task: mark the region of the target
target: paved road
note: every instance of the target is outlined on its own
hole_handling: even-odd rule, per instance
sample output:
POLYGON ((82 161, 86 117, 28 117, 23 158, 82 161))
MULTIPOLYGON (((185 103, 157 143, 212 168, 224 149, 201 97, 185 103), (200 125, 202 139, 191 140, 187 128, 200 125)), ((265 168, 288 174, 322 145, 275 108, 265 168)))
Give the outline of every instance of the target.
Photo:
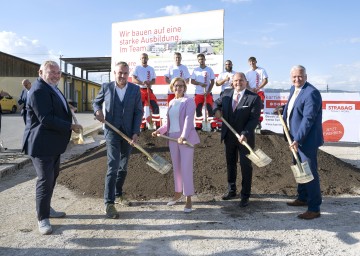
MULTIPOLYGON (((1 140, 3 140, 4 146, 10 149, 15 150, 20 150, 22 146, 23 133, 25 126, 22 119, 21 114, 18 113, 14 114, 2 114, 2 128, 0 136, 1 140)), ((94 116, 90 113, 76 113, 76 116, 80 124, 82 124, 84 128, 89 128, 93 127, 97 125, 102 125, 98 121, 94 120, 94 116)))
MULTIPOLYGON (((21 168, 25 165, 30 162, 29 157, 25 155, 21 152, 23 135, 25 126, 22 117, 18 114, 4 114, 2 120, 2 130, 0 136, 0 140, 2 140, 4 147, 8 149, 4 152, 0 152, 0 179, 5 176, 21 168)), ((85 138, 87 134, 90 134, 102 127, 101 126, 101 123, 95 120, 92 113, 77 113, 76 115, 79 123, 83 125, 85 138)), ((74 132, 72 135, 73 138, 77 138, 77 136, 74 132)), ((92 147, 96 146, 98 142, 96 143, 92 143, 92 147)), ((69 147, 73 144, 69 143, 69 147)))

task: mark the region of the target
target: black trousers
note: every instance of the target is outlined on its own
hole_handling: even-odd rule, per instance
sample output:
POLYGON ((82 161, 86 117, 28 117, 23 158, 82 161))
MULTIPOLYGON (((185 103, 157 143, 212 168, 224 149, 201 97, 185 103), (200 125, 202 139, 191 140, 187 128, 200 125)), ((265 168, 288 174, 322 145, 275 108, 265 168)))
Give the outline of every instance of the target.
POLYGON ((25 109, 21 114, 25 125, 26 125, 27 112, 25 109))
POLYGON ((31 156, 31 159, 34 166, 37 174, 36 191, 36 206, 37 216, 39 221, 45 219, 49 218, 50 212, 51 199, 53 194, 53 192, 60 169, 60 155, 55 156, 49 156, 35 157, 31 156))
POLYGON ((229 186, 229 190, 236 192, 237 167, 238 158, 240 161, 240 167, 242 176, 242 180, 241 184, 242 186, 240 194, 241 198, 249 198, 251 193, 252 175, 253 168, 250 160, 245 156, 250 153, 247 148, 241 144, 239 142, 235 135, 229 131, 226 135, 224 140, 225 146, 225 150, 227 166, 227 178, 229 186))

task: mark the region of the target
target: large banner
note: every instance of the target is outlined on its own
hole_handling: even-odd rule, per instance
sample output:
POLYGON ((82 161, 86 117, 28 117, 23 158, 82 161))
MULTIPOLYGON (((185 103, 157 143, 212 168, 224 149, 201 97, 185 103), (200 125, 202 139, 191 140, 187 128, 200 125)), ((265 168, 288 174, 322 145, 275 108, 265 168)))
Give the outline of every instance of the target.
MULTIPOLYGON (((199 65, 196 57, 198 53, 204 53, 206 56, 206 65, 212 68, 216 75, 223 71, 224 27, 224 10, 209 11, 171 16, 121 22, 112 24, 112 64, 121 61, 125 61, 130 65, 130 74, 137 65, 141 65, 140 57, 142 53, 147 53, 149 57, 148 65, 153 67, 157 76, 156 83, 152 88, 159 100, 159 105, 164 105, 168 87, 164 78, 164 75, 168 66, 174 63, 174 52, 180 52, 182 55, 182 64, 187 65, 190 73, 199 65)), ((213 93, 220 93, 221 88, 214 86, 213 93)), ((189 86, 188 92, 190 94, 194 93, 195 87, 189 86)))
MULTIPOLYGON (((326 142, 336 142, 340 141, 347 142, 360 142, 360 118, 360 93, 321 93, 323 102, 322 104, 323 114, 323 134, 326 142)), ((262 128, 264 129, 273 131, 277 133, 282 133, 283 131, 278 115, 271 114, 277 105, 284 105, 287 101, 290 92, 274 93, 270 93, 266 92, 264 114, 264 119, 262 123, 262 128)))

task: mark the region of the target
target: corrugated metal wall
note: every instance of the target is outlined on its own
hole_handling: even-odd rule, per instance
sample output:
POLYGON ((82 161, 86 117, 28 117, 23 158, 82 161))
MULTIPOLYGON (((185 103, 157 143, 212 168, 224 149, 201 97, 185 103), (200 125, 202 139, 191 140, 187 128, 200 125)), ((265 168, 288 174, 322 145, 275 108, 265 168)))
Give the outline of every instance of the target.
POLYGON ((7 53, 0 52, 0 77, 37 77, 38 75, 38 71, 40 67, 40 65, 32 62, 21 59, 11 55, 5 54, 7 53))

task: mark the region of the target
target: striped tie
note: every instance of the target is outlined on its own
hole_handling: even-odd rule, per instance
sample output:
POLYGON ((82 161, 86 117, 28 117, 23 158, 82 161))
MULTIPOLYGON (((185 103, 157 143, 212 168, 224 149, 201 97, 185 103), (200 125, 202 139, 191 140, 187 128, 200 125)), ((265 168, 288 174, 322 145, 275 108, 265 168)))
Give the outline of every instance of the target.
POLYGON ((240 95, 240 94, 239 92, 236 96, 236 97, 233 102, 233 107, 232 105, 233 109, 233 113, 235 111, 238 104, 239 99, 240 95))

